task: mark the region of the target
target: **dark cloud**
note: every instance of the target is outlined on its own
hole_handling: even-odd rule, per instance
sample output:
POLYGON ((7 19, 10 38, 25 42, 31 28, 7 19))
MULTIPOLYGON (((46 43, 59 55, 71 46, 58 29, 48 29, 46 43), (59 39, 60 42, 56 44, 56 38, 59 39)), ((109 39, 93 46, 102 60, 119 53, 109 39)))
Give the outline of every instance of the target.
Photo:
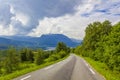
MULTIPOLYGON (((107 1, 101 0, 94 0, 96 1, 88 0, 0 0, 0 26, 2 26, 1 30, 2 28, 3 30, 7 29, 5 28, 6 26, 9 31, 9 28, 11 32, 15 29, 14 33, 16 32, 17 35, 26 35, 32 32, 32 31, 39 29, 44 28, 46 29, 42 32, 44 33, 45 31, 46 30, 50 32, 57 32, 60 30, 61 32, 65 32, 64 31, 61 27, 61 26, 66 27, 68 27, 64 29, 68 30, 70 27, 68 26, 75 27, 77 25, 83 24, 80 26, 83 26, 89 22, 89 21, 96 20, 110 19, 114 21, 115 21, 117 17, 119 20, 120 12, 120 1, 114 0, 116 1, 112 1, 106 0, 107 1), (11 7, 13 8, 13 12, 10 11, 11 7), (54 26, 58 26, 56 29, 53 29, 54 26), (51 24, 53 27, 50 28, 51 24), (38 27, 39 27, 40 25, 40 28, 35 28, 38 27), (59 22, 63 22, 61 23, 59 24, 59 22), (50 29, 49 31, 48 29, 49 27, 50 29), (60 18, 62 20, 59 20, 60 18), (54 20, 53 21, 53 22, 50 21, 54 20), (55 21, 57 21, 58 19, 58 22, 55 21), (25 26, 24 24, 25 22, 25 26), (74 18, 71 18, 72 17, 74 18), (48 27, 45 27, 46 26, 48 27)), ((39 30, 38 31, 37 33, 40 33, 39 30)), ((4 34, 6 34, 5 32, 4 34)), ((69 34, 71 34, 70 32, 69 34)), ((1 31, 2 33, 2 30, 1 31)))
POLYGON ((12 15, 10 12, 10 6, 5 4, 1 6, 0 7, 0 24, 5 25, 6 25, 10 24, 11 20, 10 19, 12 15))
POLYGON ((26 34, 28 33, 34 28, 38 25, 39 20, 44 18, 45 17, 55 17, 62 16, 69 13, 69 14, 73 14, 75 11, 74 7, 79 4, 83 0, 13 0, 9 1, 4 1, 2 5, 0 7, 0 25, 1 23, 9 27, 9 23, 10 24, 15 28, 16 28, 18 32, 16 33, 19 34, 26 34), (18 13, 22 13, 28 16, 29 16, 29 23, 26 25, 22 25, 22 23, 20 21, 16 20, 11 20, 11 18, 16 16, 18 13), (12 6, 13 7, 15 12, 13 13, 10 12, 10 6, 12 6))
POLYGON ((45 17, 43 16, 51 17, 55 17, 64 15, 68 13, 71 14, 69 13, 74 13, 74 9, 75 11, 74 6, 75 6, 79 4, 80 4, 80 1, 82 4, 82 0, 40 0, 32 1, 34 0, 30 0, 26 3, 28 3, 28 5, 32 6, 30 8, 33 10, 37 17, 45 17))

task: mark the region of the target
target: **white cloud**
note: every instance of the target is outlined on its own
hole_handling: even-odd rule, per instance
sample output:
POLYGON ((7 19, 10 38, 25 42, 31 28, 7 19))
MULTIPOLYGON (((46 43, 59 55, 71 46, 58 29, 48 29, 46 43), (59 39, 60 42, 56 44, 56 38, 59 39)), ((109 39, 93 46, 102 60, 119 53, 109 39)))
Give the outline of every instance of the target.
POLYGON ((14 16, 10 19, 16 21, 20 21, 22 23, 23 27, 28 25, 30 19, 29 16, 24 13, 21 12, 14 9, 14 8, 11 4, 10 9, 10 11, 14 16))
POLYGON ((87 25, 82 23, 84 22, 85 23, 86 21, 86 24, 88 20, 85 20, 87 19, 81 17, 78 15, 65 15, 65 16, 54 18, 44 18, 44 19, 39 21, 39 26, 38 24, 37 28, 33 29, 33 31, 27 35, 35 36, 39 36, 43 34, 55 33, 59 33, 64 34, 70 37, 80 39, 81 37, 81 40, 84 36, 84 31, 85 27, 83 27, 87 25))
POLYGON ((6 5, 4 6, 0 7, 2 8, 3 7, 3 9, 2 9, 1 10, 0 14, 1 12, 0 17, 1 15, 0 20, 0 35, 15 35, 20 33, 21 32, 22 34, 23 27, 25 29, 26 28, 28 24, 30 19, 29 19, 28 15, 25 14, 19 11, 15 10, 13 6, 12 5, 8 6, 10 5, 6 5))
POLYGON ((20 21, 22 24, 24 28, 25 25, 26 27, 29 22, 29 19, 25 14, 21 13, 17 13, 15 17, 14 15, 11 19, 11 20, 20 21))
MULTIPOLYGON (((35 3, 22 0, 18 1, 14 0, 10 1, 4 0, 6 1, 0 0, 0 2, 2 2, 4 3, 0 5, 0 35, 14 35, 18 34, 34 36, 39 36, 43 34, 55 33, 59 33, 64 34, 72 38, 81 39, 84 37, 85 33, 84 31, 88 24, 95 21, 103 21, 107 19, 110 20, 113 24, 119 21, 120 19, 120 5, 119 7, 120 0, 59 0, 62 2, 58 4, 57 3, 57 12, 55 11, 54 10, 53 6, 50 6, 50 4, 48 4, 48 8, 40 8, 44 6, 42 5, 38 8, 39 5, 36 5, 36 1, 35 3), (61 6, 63 2, 65 6, 65 2, 68 3, 69 1, 69 6, 72 6, 72 7, 65 8, 68 6, 63 7, 61 6), (74 9, 69 12, 69 8, 71 9, 74 6, 75 11, 74 9), (45 13, 47 9, 49 9, 47 13, 48 14, 44 14, 44 11, 45 13), (51 15, 54 17, 50 17, 51 15), (45 16, 49 16, 49 17, 45 17, 45 16), (57 16, 57 17, 54 16, 58 15, 57 16), (72 4, 74 3, 74 5, 73 5, 72 4), (60 7, 60 10, 58 10, 59 9, 60 7), (52 8, 53 10, 51 10, 52 8), (68 11, 66 11, 67 9, 68 11), (39 22, 38 20, 39 18, 39 22), (76 5, 78 6, 75 6, 76 5), (76 12, 73 12, 74 11, 76 12), (63 15, 64 14, 66 15, 63 15), (61 15, 63 16, 60 16, 61 15)), ((46 6, 48 2, 46 0, 46 6)))
POLYGON ((17 34, 16 33, 16 31, 12 25, 9 25, 6 29, 5 26, 1 25, 0 26, 0 35, 4 35, 9 36, 17 34))
MULTIPOLYGON (((99 9, 103 8, 103 6, 105 6, 106 5, 107 7, 107 8, 109 7, 107 5, 108 3, 108 5, 112 5, 114 2, 111 3, 105 2, 106 4, 102 4, 104 3, 104 1, 100 0, 86 0, 83 2, 85 3, 76 7, 75 5, 76 12, 75 13, 75 14, 70 15, 68 14, 63 16, 57 17, 56 18, 52 17, 50 18, 46 17, 42 20, 39 20, 39 25, 31 31, 28 35, 33 36, 39 36, 43 34, 54 33, 61 33, 73 38, 79 39, 83 39, 83 38, 85 34, 85 29, 89 23, 96 21, 100 21, 109 20, 114 23, 120 19, 120 16, 116 16, 112 14, 109 14, 109 15, 105 13, 95 12, 94 11, 95 9, 99 9), (87 13, 89 14, 89 17, 83 16, 81 15, 87 13), (94 6, 99 5, 96 7, 94 6)), ((112 11, 116 12, 118 8, 114 8, 116 9, 112 9, 112 11)), ((109 6, 110 7, 112 6, 109 6)), ((105 8, 106 8, 106 7, 104 7, 105 8)))

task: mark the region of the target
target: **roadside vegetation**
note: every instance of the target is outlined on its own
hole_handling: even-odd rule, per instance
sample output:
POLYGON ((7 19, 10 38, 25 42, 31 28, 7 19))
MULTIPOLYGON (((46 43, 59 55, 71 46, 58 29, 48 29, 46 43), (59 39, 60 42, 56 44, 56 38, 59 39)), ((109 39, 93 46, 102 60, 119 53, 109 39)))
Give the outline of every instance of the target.
POLYGON ((82 45, 79 46, 75 48, 74 52, 77 54, 81 55, 81 56, 85 57, 86 60, 99 72, 108 80, 120 80, 120 22, 116 23, 118 24, 113 25, 107 20, 101 23, 102 22, 96 22, 89 24, 85 31, 85 37, 84 37, 82 45))
POLYGON ((49 51, 45 51, 41 49, 31 50, 33 49, 25 48, 18 50, 13 47, 11 47, 7 50, 1 50, 0 53, 0 80, 10 80, 16 77, 32 71, 39 69, 44 67, 55 63, 63 59, 68 56, 70 52, 70 48, 66 46, 67 45, 62 42, 59 42, 58 45, 57 45, 55 50, 49 51))

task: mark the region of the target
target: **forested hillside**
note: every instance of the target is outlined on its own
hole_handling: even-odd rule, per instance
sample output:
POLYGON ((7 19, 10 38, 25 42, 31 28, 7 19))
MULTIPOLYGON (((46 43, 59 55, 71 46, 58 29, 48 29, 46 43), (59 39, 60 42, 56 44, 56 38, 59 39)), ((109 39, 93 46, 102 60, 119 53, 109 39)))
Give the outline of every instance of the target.
POLYGON ((95 61, 99 61, 105 63, 108 67, 110 70, 120 72, 120 22, 116 23, 118 24, 113 25, 110 23, 112 22, 110 22, 106 20, 107 21, 102 22, 102 23, 100 22, 96 22, 89 24, 85 31, 85 35, 82 45, 77 47, 75 50, 76 53, 86 57, 89 57, 95 60, 95 61))
POLYGON ((55 50, 47 51, 40 49, 33 49, 27 48, 19 49, 19 50, 13 47, 8 48, 10 49, 4 50, 0 50, 0 80, 11 80, 13 78, 29 72, 35 70, 46 66, 54 63, 59 60, 60 60, 69 55, 70 51, 70 48, 68 47, 67 46, 65 43, 61 42, 60 41, 57 45, 55 50))

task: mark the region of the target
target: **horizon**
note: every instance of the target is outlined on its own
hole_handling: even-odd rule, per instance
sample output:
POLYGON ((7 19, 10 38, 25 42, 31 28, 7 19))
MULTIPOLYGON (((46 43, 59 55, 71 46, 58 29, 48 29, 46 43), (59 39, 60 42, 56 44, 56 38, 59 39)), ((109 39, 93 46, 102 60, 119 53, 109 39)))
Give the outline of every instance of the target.
POLYGON ((60 33, 56 34, 54 33, 50 33, 48 34, 43 34, 40 36, 35 36, 23 35, 0 35, 1 38, 12 37, 22 37, 20 38, 24 37, 37 38, 41 38, 39 37, 46 35, 44 36, 48 35, 46 36, 55 35, 61 35, 65 36, 70 39, 81 40, 83 39, 78 39, 72 38, 68 36, 63 34, 58 34, 60 33))
POLYGON ((78 39, 83 39, 85 35, 85 30, 88 24, 93 23, 91 22, 98 21, 103 22, 104 20, 108 20, 113 24, 114 24, 120 21, 120 8, 119 3, 120 5, 120 0, 105 0, 107 1, 101 0, 57 0, 59 1, 51 0, 45 0, 47 1, 39 0, 34 1, 32 0, 27 1, 25 0, 19 0, 21 1, 14 0, 10 1, 6 0, 0 0, 0 1, 2 4, 0 6, 0 36, 15 36, 13 35, 29 36, 38 37, 44 34, 62 34, 67 36, 71 38, 78 39))

